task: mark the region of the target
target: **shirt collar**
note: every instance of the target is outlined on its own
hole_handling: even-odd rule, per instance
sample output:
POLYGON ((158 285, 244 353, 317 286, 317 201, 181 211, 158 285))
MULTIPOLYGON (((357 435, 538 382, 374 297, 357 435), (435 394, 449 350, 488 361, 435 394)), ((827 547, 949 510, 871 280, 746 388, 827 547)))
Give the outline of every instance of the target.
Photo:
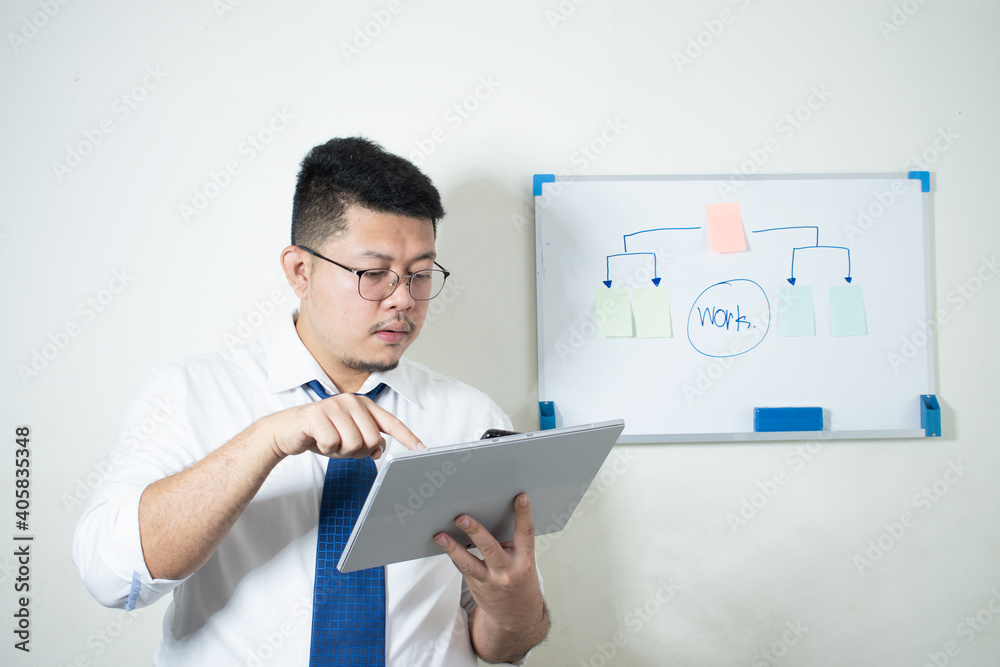
MULTIPOLYGON (((282 325, 271 340, 268 349, 268 390, 273 394, 297 388, 312 380, 318 380, 330 395, 338 393, 334 384, 329 378, 298 336, 295 326, 298 310, 296 309, 282 325)), ((408 401, 419 407, 419 402, 412 380, 407 372, 405 360, 401 359, 400 364, 393 370, 383 373, 372 373, 365 381, 358 393, 365 393, 375 388, 380 382, 384 383, 408 401)))

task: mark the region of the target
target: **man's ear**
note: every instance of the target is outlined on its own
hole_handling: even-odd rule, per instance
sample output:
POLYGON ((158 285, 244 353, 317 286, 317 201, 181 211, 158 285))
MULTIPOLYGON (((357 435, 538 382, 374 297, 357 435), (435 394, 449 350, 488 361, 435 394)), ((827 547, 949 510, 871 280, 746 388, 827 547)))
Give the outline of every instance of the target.
POLYGON ((312 256, 297 246, 291 245, 283 249, 280 259, 286 278, 296 296, 301 300, 306 299, 308 284, 311 278, 312 256))

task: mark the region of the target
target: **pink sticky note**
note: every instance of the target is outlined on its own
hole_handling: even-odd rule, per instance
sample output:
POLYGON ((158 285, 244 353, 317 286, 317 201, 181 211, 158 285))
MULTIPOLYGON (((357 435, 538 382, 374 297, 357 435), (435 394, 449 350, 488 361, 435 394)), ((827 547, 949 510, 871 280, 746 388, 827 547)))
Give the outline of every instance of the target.
POLYGON ((746 250, 745 236, 742 222, 739 211, 739 202, 723 204, 707 205, 707 218, 711 243, 713 252, 718 253, 737 252, 746 250))

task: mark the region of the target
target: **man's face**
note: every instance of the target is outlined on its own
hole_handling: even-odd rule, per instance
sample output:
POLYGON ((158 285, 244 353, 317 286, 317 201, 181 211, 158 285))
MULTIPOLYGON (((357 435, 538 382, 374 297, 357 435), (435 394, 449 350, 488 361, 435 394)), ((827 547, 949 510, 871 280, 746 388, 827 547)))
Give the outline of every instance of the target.
MULTIPOLYGON (((322 259, 311 257, 306 297, 301 305, 308 319, 304 322, 300 312, 300 335, 327 372, 343 377, 393 369, 420 331, 426 316, 428 301, 415 301, 410 295, 406 279, 401 280, 391 295, 381 301, 370 301, 359 296, 357 275, 322 259), (316 344, 317 350, 309 344, 309 337, 316 344)), ((435 242, 431 221, 392 214, 378 213, 359 207, 349 207, 345 214, 347 229, 313 250, 351 269, 390 269, 403 277, 420 270, 434 268, 435 242)), ((338 377, 330 378, 339 383, 338 377)))

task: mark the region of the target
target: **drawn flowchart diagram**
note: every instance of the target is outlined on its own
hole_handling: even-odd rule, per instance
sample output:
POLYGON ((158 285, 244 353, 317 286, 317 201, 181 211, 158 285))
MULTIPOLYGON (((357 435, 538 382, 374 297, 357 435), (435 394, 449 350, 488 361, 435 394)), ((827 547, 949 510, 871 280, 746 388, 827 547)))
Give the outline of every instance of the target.
MULTIPOLYGON (((669 286, 661 285, 656 252, 628 250, 628 239, 641 235, 665 232, 696 232, 708 228, 711 251, 717 254, 752 252, 752 246, 746 243, 744 222, 739 210, 739 202, 706 205, 705 225, 677 227, 656 227, 622 234, 622 252, 605 255, 604 289, 597 288, 595 308, 601 322, 599 335, 611 338, 671 338, 673 334, 669 286), (614 287, 611 259, 623 257, 650 257, 653 269, 652 287, 632 288, 614 287)), ((767 289, 750 277, 737 277, 714 283, 700 292, 688 311, 686 330, 688 343, 700 354, 711 357, 727 357, 745 354, 756 348, 770 331, 773 312, 767 289)), ((850 250, 847 246, 821 244, 819 225, 795 225, 750 230, 752 234, 785 232, 789 236, 807 229, 815 241, 808 245, 791 245, 788 285, 778 285, 775 303, 781 304, 778 332, 782 336, 816 336, 813 286, 797 283, 795 268, 797 252, 801 266, 815 250, 843 254, 845 265, 844 286, 829 286, 828 293, 830 332, 835 337, 865 335, 867 330, 861 285, 852 284, 850 250)))
POLYGON ((602 319, 601 336, 629 336, 636 335, 646 338, 668 338, 672 336, 669 295, 668 289, 660 287, 661 278, 658 274, 656 252, 628 252, 628 239, 639 235, 663 232, 691 231, 700 230, 700 227, 659 227, 627 233, 622 236, 623 252, 605 256, 605 291, 598 290, 595 306, 598 312, 608 313, 608 317, 602 319), (611 275, 611 258, 642 257, 652 257, 652 287, 635 289, 613 287, 614 282, 611 275))

